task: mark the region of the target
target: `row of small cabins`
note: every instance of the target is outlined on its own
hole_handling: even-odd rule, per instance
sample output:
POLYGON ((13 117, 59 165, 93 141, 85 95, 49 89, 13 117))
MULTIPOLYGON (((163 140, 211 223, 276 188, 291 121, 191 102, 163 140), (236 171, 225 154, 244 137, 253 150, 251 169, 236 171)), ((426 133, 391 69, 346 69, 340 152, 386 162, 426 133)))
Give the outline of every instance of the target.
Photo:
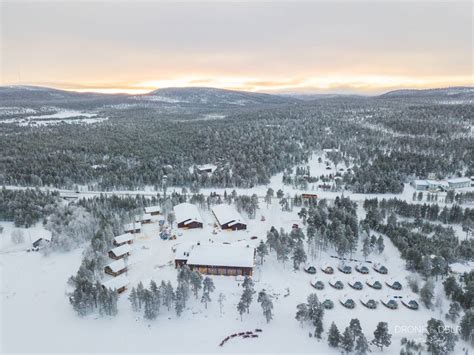
POLYGON ((467 177, 459 177, 461 178, 456 178, 445 180, 429 180, 431 179, 423 180, 413 180, 412 184, 416 190, 420 191, 437 190, 445 190, 443 191, 455 189, 466 188, 474 185, 474 177, 471 178, 467 177))
MULTIPOLYGON (((212 212, 222 230, 245 230, 247 226, 240 214, 232 206, 223 204, 212 207, 212 212)), ((203 228, 203 220, 196 205, 188 203, 181 203, 174 207, 175 218, 177 223, 178 228, 185 228, 189 229, 196 228, 203 228)))
POLYGON ((124 233, 114 237, 113 242, 115 248, 111 249, 108 254, 110 258, 114 260, 104 268, 104 272, 114 277, 102 283, 104 288, 116 289, 118 293, 124 292, 129 282, 128 278, 124 274, 128 269, 125 261, 125 257, 130 255, 131 249, 131 244, 133 244, 135 238, 134 234, 141 232, 141 223, 147 223, 148 216, 146 216, 144 220, 143 217, 140 222, 136 222, 124 225, 124 233))

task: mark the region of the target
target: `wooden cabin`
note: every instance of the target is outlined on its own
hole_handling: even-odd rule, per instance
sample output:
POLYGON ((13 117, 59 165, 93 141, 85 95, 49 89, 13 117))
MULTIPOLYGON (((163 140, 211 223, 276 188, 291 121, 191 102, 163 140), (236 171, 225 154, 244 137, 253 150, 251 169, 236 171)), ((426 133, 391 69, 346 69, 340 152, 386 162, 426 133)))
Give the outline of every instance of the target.
POLYGON ((128 256, 131 250, 131 246, 128 244, 124 244, 109 251, 109 253, 108 253, 110 258, 117 260, 124 258, 126 256, 128 256))
POLYGON ((303 199, 311 200, 312 199, 317 199, 318 197, 318 195, 317 194, 307 193, 303 193, 302 196, 303 199))
POLYGON ((197 206, 189 203, 182 203, 174 206, 174 211, 177 224, 178 228, 184 228, 188 229, 197 228, 203 228, 203 221, 198 209, 197 206))
POLYGON ((149 206, 144 208, 145 214, 148 214, 152 216, 155 216, 160 214, 160 207, 158 206, 149 206))
POLYGON ((213 207, 212 212, 218 223, 223 230, 247 230, 247 225, 244 221, 242 217, 235 208, 229 205, 225 204, 221 204, 213 207))
POLYGON ((146 214, 146 213, 144 214, 135 218, 135 222, 143 224, 147 224, 151 223, 151 214, 146 214))
POLYGON ((102 283, 102 287, 106 288, 107 289, 117 290, 118 293, 121 293, 125 291, 127 286, 129 282, 128 278, 125 275, 121 275, 117 277, 114 277, 102 283))
POLYGON ((134 238, 133 234, 129 233, 125 233, 114 237, 113 244, 116 246, 121 246, 125 244, 131 244, 134 242, 134 238))
POLYGON ((185 264, 189 266, 191 270, 196 270, 202 274, 230 276, 252 276, 255 263, 255 248, 244 243, 234 243, 230 244, 220 244, 194 245, 186 251, 177 251, 175 261, 176 268, 185 264))
POLYGON ((120 259, 111 263, 104 268, 104 272, 112 276, 116 277, 126 272, 127 271, 127 267, 125 263, 124 259, 120 259))
POLYGON ((125 233, 129 233, 133 234, 136 233, 140 233, 141 231, 141 223, 139 222, 134 222, 136 223, 125 224, 124 227, 124 231, 125 233))

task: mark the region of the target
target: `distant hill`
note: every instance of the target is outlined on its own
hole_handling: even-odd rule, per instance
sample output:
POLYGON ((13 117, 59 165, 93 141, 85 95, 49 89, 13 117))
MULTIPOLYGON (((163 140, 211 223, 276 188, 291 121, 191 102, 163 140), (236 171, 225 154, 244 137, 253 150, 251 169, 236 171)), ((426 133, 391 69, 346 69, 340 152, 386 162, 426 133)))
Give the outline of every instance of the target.
POLYGON ((425 89, 416 90, 414 89, 410 89, 396 90, 388 92, 379 96, 381 98, 439 98, 443 97, 447 99, 474 99, 474 87, 447 87, 449 88, 425 89))
POLYGON ((164 88, 153 91, 147 94, 134 96, 135 99, 148 101, 168 103, 169 104, 184 104, 216 106, 228 105, 245 107, 259 105, 269 105, 293 103, 299 101, 298 99, 276 95, 239 91, 202 87, 186 87, 184 88, 164 88))

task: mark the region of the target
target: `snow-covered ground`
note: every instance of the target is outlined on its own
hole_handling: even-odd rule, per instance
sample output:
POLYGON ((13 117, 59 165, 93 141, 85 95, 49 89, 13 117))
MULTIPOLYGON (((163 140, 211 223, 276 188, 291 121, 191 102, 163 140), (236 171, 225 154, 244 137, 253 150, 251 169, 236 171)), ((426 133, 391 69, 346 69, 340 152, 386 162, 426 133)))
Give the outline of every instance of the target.
MULTIPOLYGON (((54 253, 48 256, 35 252, 26 252, 32 238, 44 228, 40 225, 24 230, 25 243, 21 245, 11 244, 10 235, 16 229, 12 223, 0 222, 4 229, 0 237, 1 304, 0 352, 42 352, 46 353, 89 352, 133 353, 140 352, 204 353, 229 352, 256 353, 335 353, 324 341, 319 342, 307 335, 315 330, 309 324, 302 327, 295 319, 296 305, 305 302, 309 293, 317 293, 321 300, 328 298, 334 301, 334 309, 326 311, 324 319, 325 333, 333 320, 342 332, 352 318, 358 318, 369 341, 378 322, 387 321, 392 335, 392 344, 384 353, 399 354, 401 337, 424 341, 423 328, 431 317, 443 319, 449 304, 442 291, 441 280, 436 283, 436 296, 441 310, 431 311, 422 306, 418 311, 409 310, 400 303, 398 310, 389 310, 379 302, 377 310, 368 310, 358 300, 366 296, 379 300, 395 295, 419 298, 408 289, 406 277, 410 275, 398 251, 386 237, 383 255, 370 255, 369 260, 383 263, 389 270, 388 275, 381 275, 370 269, 369 276, 355 272, 348 276, 336 270, 335 275, 325 275, 319 268, 327 263, 337 268, 338 260, 330 256, 336 253, 330 250, 307 263, 318 267, 317 275, 309 275, 302 270, 294 272, 290 261, 285 265, 277 262, 274 255, 268 256, 262 266, 258 265, 254 274, 256 292, 264 289, 273 297, 274 319, 267 325, 259 304, 254 300, 249 314, 244 314, 242 322, 235 307, 242 293, 241 281, 233 277, 213 276, 216 289, 207 308, 192 296, 180 318, 163 308, 155 321, 145 321, 140 314, 132 312, 128 299, 128 289, 119 299, 119 314, 112 319, 95 316, 80 318, 73 312, 66 295, 69 290, 67 279, 76 272, 81 261, 83 247, 68 253, 54 253), (257 339, 236 338, 219 347, 221 340, 232 333, 256 329, 264 330, 257 339), (356 300, 356 308, 348 311, 338 301, 346 295, 356 300), (378 291, 368 287, 364 282, 374 277, 383 284, 383 289, 378 291), (393 279, 400 281, 404 287, 401 291, 393 291, 384 284, 393 279), (354 291, 346 282, 359 279, 364 285, 363 291, 354 291), (329 286, 328 281, 337 279, 344 283, 344 290, 336 290, 329 286), (318 280, 325 282, 325 289, 317 292, 309 283, 318 280), (223 315, 220 314, 217 298, 221 291, 225 296, 223 315)), ((270 184, 249 189, 236 189, 237 193, 249 194, 256 193, 260 197, 260 207, 254 220, 248 220, 248 230, 232 232, 223 231, 213 234, 215 221, 210 211, 201 211, 204 223, 204 229, 184 230, 173 229, 172 233, 177 235, 177 240, 160 240, 158 223, 145 224, 141 233, 137 235, 131 255, 128 259, 130 287, 141 281, 146 285, 151 280, 176 282, 173 248, 182 243, 218 243, 244 240, 256 244, 263 240, 271 226, 289 231, 293 223, 302 223, 297 216, 298 207, 291 212, 282 212, 276 198, 269 207, 262 199, 268 187, 279 189, 290 195, 300 191, 282 183, 282 173, 273 177, 270 184)), ((377 194, 370 195, 343 193, 358 202, 368 197, 396 197, 411 201, 414 190, 407 184, 401 195, 377 194)), ((309 162, 312 177, 331 173, 324 163, 318 163, 316 154, 309 162)), ((334 199, 340 192, 320 191, 310 185, 308 191, 314 191, 322 198, 334 199)), ((126 194, 154 194, 150 190, 122 192, 126 194)), ((222 193, 225 189, 201 189, 204 194, 216 191, 222 193)), ((91 196, 96 192, 80 192, 79 197, 91 196)), ((364 212, 359 203, 359 218, 363 218, 364 212)), ((355 252, 353 258, 362 260, 360 253, 355 252)))
MULTIPOLYGON (((309 326, 302 327, 295 319, 296 305, 305 302, 308 295, 314 292, 322 299, 328 298, 334 300, 335 308, 326 312, 324 322, 326 332, 333 320, 342 331, 352 318, 359 318, 369 341, 378 321, 388 321, 392 335, 392 346, 383 353, 398 353, 400 339, 405 336, 421 340, 424 335, 415 331, 407 334, 401 331, 403 326, 423 327, 429 318, 441 316, 421 306, 420 311, 412 311, 399 304, 399 309, 392 311, 379 304, 377 310, 369 310, 360 304, 359 296, 369 295, 378 301, 390 295, 410 295, 417 299, 409 290, 405 279, 408 274, 396 248, 387 239, 385 253, 368 258, 376 262, 382 262, 388 267, 389 275, 380 275, 371 269, 369 275, 362 275, 354 271, 350 276, 337 271, 331 276, 320 272, 320 267, 327 262, 336 268, 339 262, 330 256, 333 252, 322 253, 317 259, 307 262, 318 267, 317 275, 310 275, 301 270, 294 272, 289 262, 285 265, 278 263, 272 254, 262 266, 258 266, 254 275, 256 292, 264 289, 273 296, 275 318, 267 325, 259 304, 254 300, 249 314, 244 314, 242 322, 235 307, 243 290, 239 285, 240 281, 232 277, 213 276, 216 288, 208 309, 192 296, 181 318, 162 308, 157 319, 150 322, 133 312, 127 299, 128 291, 120 296, 118 316, 111 319, 94 316, 80 318, 75 315, 66 298, 67 279, 76 272, 81 260, 81 249, 68 253, 54 253, 48 256, 24 251, 28 244, 13 247, 6 241, 14 228, 11 223, 2 222, 5 229, 1 237, 0 261, 2 280, 1 291, 1 352, 114 352, 195 352, 208 353, 223 352, 324 353, 333 351, 325 344, 307 336, 313 329, 309 326), (257 339, 236 338, 226 343, 222 348, 218 346, 221 340, 232 333, 251 330, 260 327, 263 331, 257 339), (373 276, 385 285, 381 291, 371 290, 364 282, 373 276), (356 300, 356 309, 348 310, 338 302, 346 294, 356 300), (395 278, 403 284, 403 291, 392 291, 383 282, 395 278), (334 290, 326 281, 337 278, 344 282, 344 290, 334 290), (346 282, 354 279, 362 281, 365 288, 361 291, 354 291, 346 282), (321 280, 325 283, 324 291, 317 291, 310 286, 310 281, 321 280), (217 297, 220 292, 225 293, 224 312, 220 315, 217 297), (284 296, 289 288, 289 296, 284 296)), ((140 280, 146 284, 152 279, 158 282, 170 280, 175 284, 176 272, 172 262, 174 258, 172 248, 180 243, 194 242, 213 243, 231 242, 244 239, 257 244, 271 226, 288 230, 293 223, 300 223, 296 212, 282 212, 276 202, 268 206, 262 201, 255 220, 248 220, 248 230, 233 232, 221 231, 213 235, 214 219, 209 211, 201 211, 205 228, 190 230, 172 230, 178 235, 176 240, 164 241, 159 238, 158 223, 146 224, 133 245, 127 276, 134 287, 140 280), (257 240, 251 240, 250 236, 258 236, 257 240), (261 222, 262 214, 266 220, 261 222)), ((353 258, 362 259, 358 252, 353 258)), ((445 299, 444 309, 449 305, 445 299)), ((37 225, 33 230, 43 228, 37 225)))
MULTIPOLYGON (((95 113, 67 109, 51 108, 44 108, 56 112, 40 115, 35 115, 19 118, 12 118, 1 120, 0 123, 15 123, 21 126, 42 126, 59 124, 64 122, 77 124, 79 123, 88 124, 101 122, 108 119, 105 117, 100 117, 95 113)), ((32 109, 23 109, 14 107, 0 112, 0 117, 17 113, 37 113, 42 111, 36 111, 32 109)))

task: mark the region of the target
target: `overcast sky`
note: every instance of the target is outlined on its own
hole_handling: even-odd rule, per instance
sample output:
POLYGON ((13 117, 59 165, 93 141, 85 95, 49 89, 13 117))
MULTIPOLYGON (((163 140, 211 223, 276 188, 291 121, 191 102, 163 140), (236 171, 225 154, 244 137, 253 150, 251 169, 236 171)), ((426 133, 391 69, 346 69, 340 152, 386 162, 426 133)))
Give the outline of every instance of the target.
POLYGON ((429 87, 473 84, 473 6, 471 2, 413 1, 344 1, 182 1, 178 2, 164 1, 12 1, 1 1, 1 84, 32 84, 71 89, 109 91, 143 91, 166 86, 210 86, 261 91, 378 92, 401 87, 429 87))

